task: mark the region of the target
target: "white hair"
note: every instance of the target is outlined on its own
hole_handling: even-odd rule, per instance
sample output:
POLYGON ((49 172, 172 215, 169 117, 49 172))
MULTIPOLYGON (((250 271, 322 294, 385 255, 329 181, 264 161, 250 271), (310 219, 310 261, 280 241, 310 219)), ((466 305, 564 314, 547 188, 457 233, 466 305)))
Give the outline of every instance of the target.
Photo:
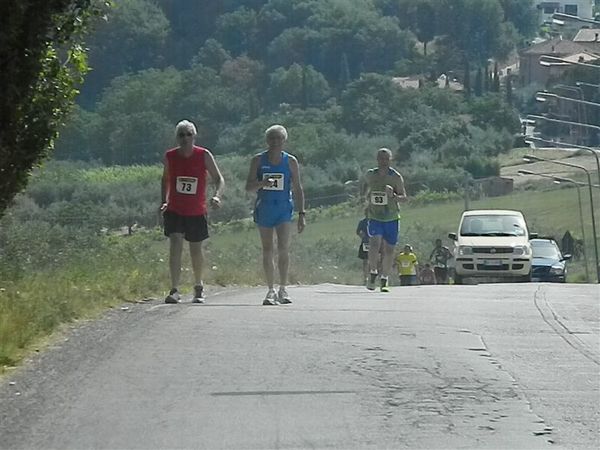
POLYGON ((177 124, 175 128, 175 133, 176 135, 182 130, 188 131, 195 135, 197 134, 197 130, 195 125, 191 121, 185 120, 183 120, 178 123, 177 124))
POLYGON ((377 151, 377 154, 383 153, 387 153, 391 159, 393 156, 392 151, 390 149, 383 147, 377 151))
POLYGON ((281 125, 276 124, 269 127, 265 132, 265 137, 269 138, 268 137, 273 134, 276 134, 280 136, 285 140, 287 140, 288 136, 288 134, 286 128, 281 125))

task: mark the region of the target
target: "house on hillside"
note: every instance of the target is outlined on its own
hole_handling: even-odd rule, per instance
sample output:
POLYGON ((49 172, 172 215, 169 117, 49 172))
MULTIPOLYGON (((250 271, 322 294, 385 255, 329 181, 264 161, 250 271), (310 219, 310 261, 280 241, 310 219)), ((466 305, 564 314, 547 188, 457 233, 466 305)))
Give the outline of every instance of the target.
POLYGON ((573 41, 579 43, 584 44, 589 44, 600 43, 600 28, 581 28, 577 33, 573 39, 573 41))
POLYGON ((537 8, 539 12, 539 23, 550 22, 553 20, 552 15, 555 13, 562 13, 586 19, 591 19, 593 16, 593 12, 594 0, 577 0, 555 1, 550 1, 534 0, 534 4, 537 8))
POLYGON ((566 65, 541 66, 539 62, 540 56, 547 55, 553 56, 575 62, 588 62, 600 59, 600 42, 577 42, 556 38, 531 46, 520 51, 519 56, 519 78, 522 85, 528 85, 532 83, 538 83, 545 84, 549 79, 558 77, 570 66, 566 65))
MULTIPOLYGON (((397 86, 403 88, 409 88, 418 89, 424 85, 423 77, 419 76, 411 76, 409 77, 393 77, 392 82, 397 86)), ((461 91, 465 88, 461 83, 454 79, 450 79, 446 74, 441 74, 434 83, 440 88, 447 88, 454 91, 461 91)))

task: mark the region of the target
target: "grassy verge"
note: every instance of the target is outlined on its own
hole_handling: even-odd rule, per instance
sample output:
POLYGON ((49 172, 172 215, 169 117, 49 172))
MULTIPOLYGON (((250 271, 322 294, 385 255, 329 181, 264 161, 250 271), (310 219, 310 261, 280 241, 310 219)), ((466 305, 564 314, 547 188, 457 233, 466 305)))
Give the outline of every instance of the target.
MULTIPOLYGON (((162 297, 168 288, 167 242, 158 229, 131 236, 108 236, 100 249, 87 249, 58 268, 29 273, 14 280, 0 282, 0 369, 17 364, 30 350, 64 323, 92 317, 115 305, 148 297, 162 297)), ((360 282, 360 262, 356 257, 358 242, 354 229, 360 217, 360 208, 349 204, 344 204, 326 209, 316 209, 308 211, 308 227, 302 235, 293 234, 290 282, 306 284, 333 282, 353 284, 360 282)), ((263 283, 258 233, 250 220, 244 220, 224 225, 215 225, 206 247, 206 284, 211 285, 257 285, 263 283)), ((580 224, 575 189, 562 188, 549 191, 523 192, 508 196, 470 202, 470 208, 502 208, 522 210, 532 230, 560 239, 566 230, 579 237, 580 224)), ((462 200, 418 206, 407 206, 403 209, 400 244, 411 243, 422 260, 430 253, 435 238, 446 238, 448 232, 455 231, 464 205, 462 200)), ((583 281, 583 262, 571 263, 570 281, 583 281)), ((186 250, 183 264, 185 288, 191 288, 191 274, 189 258, 186 250)), ((592 263, 591 225, 588 219, 586 225, 588 257, 592 263)))

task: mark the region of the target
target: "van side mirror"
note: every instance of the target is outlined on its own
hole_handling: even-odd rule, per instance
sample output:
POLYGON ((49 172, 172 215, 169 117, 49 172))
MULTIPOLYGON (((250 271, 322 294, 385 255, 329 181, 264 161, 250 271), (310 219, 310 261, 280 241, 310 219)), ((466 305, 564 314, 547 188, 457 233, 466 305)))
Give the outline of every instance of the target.
POLYGON ((563 255, 562 256, 562 261, 567 261, 572 259, 572 255, 570 254, 565 254, 563 255))
POLYGON ((448 237, 451 239, 455 241, 457 240, 457 236, 456 233, 450 233, 449 232, 448 237))

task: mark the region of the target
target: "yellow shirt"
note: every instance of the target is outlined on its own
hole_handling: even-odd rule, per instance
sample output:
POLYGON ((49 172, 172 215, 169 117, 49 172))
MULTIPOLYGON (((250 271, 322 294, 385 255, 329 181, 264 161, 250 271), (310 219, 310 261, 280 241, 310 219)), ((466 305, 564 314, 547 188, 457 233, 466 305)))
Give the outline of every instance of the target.
POLYGON ((396 258, 396 262, 398 267, 399 275, 416 275, 417 258, 415 254, 411 252, 412 253, 407 253, 401 252, 396 258))

